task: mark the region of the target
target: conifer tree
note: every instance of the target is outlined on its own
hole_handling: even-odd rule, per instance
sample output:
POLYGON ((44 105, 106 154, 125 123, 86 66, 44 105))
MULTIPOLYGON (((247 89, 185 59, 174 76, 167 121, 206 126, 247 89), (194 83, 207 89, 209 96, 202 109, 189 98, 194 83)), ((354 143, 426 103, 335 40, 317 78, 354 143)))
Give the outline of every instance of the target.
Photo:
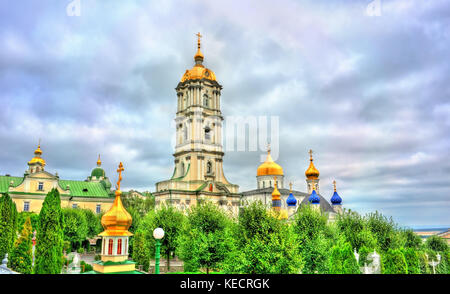
POLYGON ((61 273, 63 262, 63 215, 61 209, 61 204, 59 192, 55 189, 52 189, 47 195, 43 203, 39 218, 39 225, 36 237, 35 262, 34 272, 37 274, 57 274, 61 273))
POLYGON ((10 264, 9 266, 14 270, 23 274, 32 274, 32 230, 30 217, 28 217, 25 222, 23 229, 21 232, 20 236, 15 243, 11 253, 10 264))
POLYGON ((17 217, 17 212, 16 207, 10 196, 8 194, 4 194, 4 195, 0 197, 0 257, 2 260, 6 253, 10 253, 14 243, 16 237, 17 217))

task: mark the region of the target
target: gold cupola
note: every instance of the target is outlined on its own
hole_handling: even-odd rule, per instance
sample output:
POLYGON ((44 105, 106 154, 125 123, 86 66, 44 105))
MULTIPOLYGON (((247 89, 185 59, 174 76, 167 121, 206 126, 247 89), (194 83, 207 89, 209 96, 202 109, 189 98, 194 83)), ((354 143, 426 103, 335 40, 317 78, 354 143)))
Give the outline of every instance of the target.
POLYGON ((117 170, 119 176, 117 184, 117 188, 115 192, 115 199, 113 204, 109 210, 102 216, 101 223, 105 231, 99 234, 99 236, 131 236, 132 234, 128 230, 132 223, 132 218, 131 216, 124 207, 121 200, 121 196, 120 183, 122 179, 121 173, 124 169, 121 161, 117 170))
POLYGON ((195 63, 194 67, 189 70, 186 70, 180 81, 183 82, 190 80, 202 79, 206 79, 214 81, 216 81, 216 77, 213 71, 209 69, 204 67, 203 64, 204 56, 200 49, 201 47, 201 43, 200 38, 202 37, 200 33, 196 34, 198 38, 198 49, 195 55, 194 56, 195 63))
POLYGON ((308 168, 305 173, 307 179, 318 179, 320 173, 319 172, 315 167, 313 163, 312 152, 312 150, 309 151, 310 155, 310 164, 308 168))
POLYGON ((40 148, 40 141, 37 148, 34 152, 34 156, 35 155, 28 163, 28 165, 32 165, 36 163, 40 163, 43 166, 47 165, 46 164, 45 160, 41 158, 42 152, 42 150, 40 148))
POLYGON ((283 170, 281 166, 274 162, 270 154, 270 145, 268 148, 266 161, 259 166, 257 170, 257 176, 265 176, 269 175, 274 176, 282 176, 284 175, 283 170))
POLYGON ((100 155, 101 154, 98 155, 97 166, 100 167, 102 162, 101 163, 100 155))

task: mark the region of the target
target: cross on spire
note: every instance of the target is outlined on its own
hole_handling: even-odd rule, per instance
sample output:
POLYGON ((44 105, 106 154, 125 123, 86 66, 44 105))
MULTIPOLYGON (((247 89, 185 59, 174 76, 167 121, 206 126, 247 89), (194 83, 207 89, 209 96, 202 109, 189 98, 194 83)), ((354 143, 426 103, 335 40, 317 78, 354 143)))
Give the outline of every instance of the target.
POLYGON ((119 167, 117 170, 117 171, 119 174, 117 185, 117 190, 120 190, 120 183, 122 179, 121 173, 123 172, 121 171, 125 171, 124 170, 122 162, 120 162, 119 167))
POLYGON ((311 148, 309 151, 310 157, 311 162, 313 159, 312 158, 312 154, 313 152, 311 148))
POLYGON ((333 180, 334 192, 336 192, 336 182, 337 181, 333 180))
POLYGON ((195 34, 198 38, 198 49, 200 49, 201 44, 201 40, 200 40, 202 36, 199 31, 197 34, 195 34))
POLYGON ((289 184, 290 188, 290 192, 292 192, 292 187, 293 185, 291 181, 289 184))

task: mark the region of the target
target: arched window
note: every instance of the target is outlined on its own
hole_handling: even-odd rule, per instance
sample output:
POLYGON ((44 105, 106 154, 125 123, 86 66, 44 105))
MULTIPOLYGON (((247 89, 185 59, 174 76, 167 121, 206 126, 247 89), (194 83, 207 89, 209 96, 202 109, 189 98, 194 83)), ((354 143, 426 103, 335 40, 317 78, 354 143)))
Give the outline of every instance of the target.
POLYGON ((203 98, 203 106, 208 107, 209 107, 209 97, 205 94, 203 98))
POLYGON ((108 250, 108 255, 112 255, 113 251, 113 239, 109 239, 108 250))
POLYGON ((122 239, 118 239, 117 250, 117 254, 120 255, 122 254, 122 239))
POLYGON ((211 174, 212 172, 212 164, 209 160, 207 163, 207 174, 211 174))
POLYGON ((185 123, 183 131, 184 136, 184 140, 187 140, 188 138, 187 126, 185 123))

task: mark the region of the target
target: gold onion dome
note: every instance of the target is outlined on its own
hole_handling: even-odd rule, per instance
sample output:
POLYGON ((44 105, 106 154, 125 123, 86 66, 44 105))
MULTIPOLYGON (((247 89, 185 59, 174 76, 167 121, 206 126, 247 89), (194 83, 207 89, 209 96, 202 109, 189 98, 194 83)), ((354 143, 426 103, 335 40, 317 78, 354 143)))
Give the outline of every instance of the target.
POLYGON ((132 223, 132 218, 123 205, 120 197, 121 193, 120 188, 120 183, 122 179, 121 172, 124 170, 122 162, 120 162, 119 167, 117 171, 119 174, 119 178, 117 184, 117 189, 115 192, 115 199, 113 204, 109 210, 102 216, 101 223, 105 231, 99 234, 101 236, 130 236, 132 235, 128 230, 132 223))
POLYGON ((28 164, 39 163, 41 163, 44 167, 46 164, 45 160, 41 158, 42 152, 42 150, 40 148, 40 143, 39 143, 37 148, 34 152, 35 156, 28 162, 28 164))
POLYGON ((277 187, 277 179, 278 178, 274 177, 274 189, 272 193, 272 200, 279 200, 281 199, 281 195, 277 187))
POLYGON ((315 167, 313 163, 312 152, 312 150, 309 151, 310 155, 310 164, 308 168, 305 173, 307 179, 318 179, 318 178, 320 174, 318 170, 315 167))
POLYGON ((274 162, 270 154, 270 148, 269 146, 266 161, 259 166, 257 170, 257 176, 276 175, 284 175, 283 170, 281 166, 274 162))
POLYGON ((214 73, 214 72, 209 69, 204 67, 202 63, 204 59, 204 56, 200 50, 201 45, 200 38, 202 37, 199 32, 198 34, 196 34, 198 38, 198 49, 195 55, 194 56, 195 63, 194 67, 189 70, 187 70, 184 74, 181 79, 181 82, 184 82, 188 80, 205 79, 216 81, 216 77, 214 73))

